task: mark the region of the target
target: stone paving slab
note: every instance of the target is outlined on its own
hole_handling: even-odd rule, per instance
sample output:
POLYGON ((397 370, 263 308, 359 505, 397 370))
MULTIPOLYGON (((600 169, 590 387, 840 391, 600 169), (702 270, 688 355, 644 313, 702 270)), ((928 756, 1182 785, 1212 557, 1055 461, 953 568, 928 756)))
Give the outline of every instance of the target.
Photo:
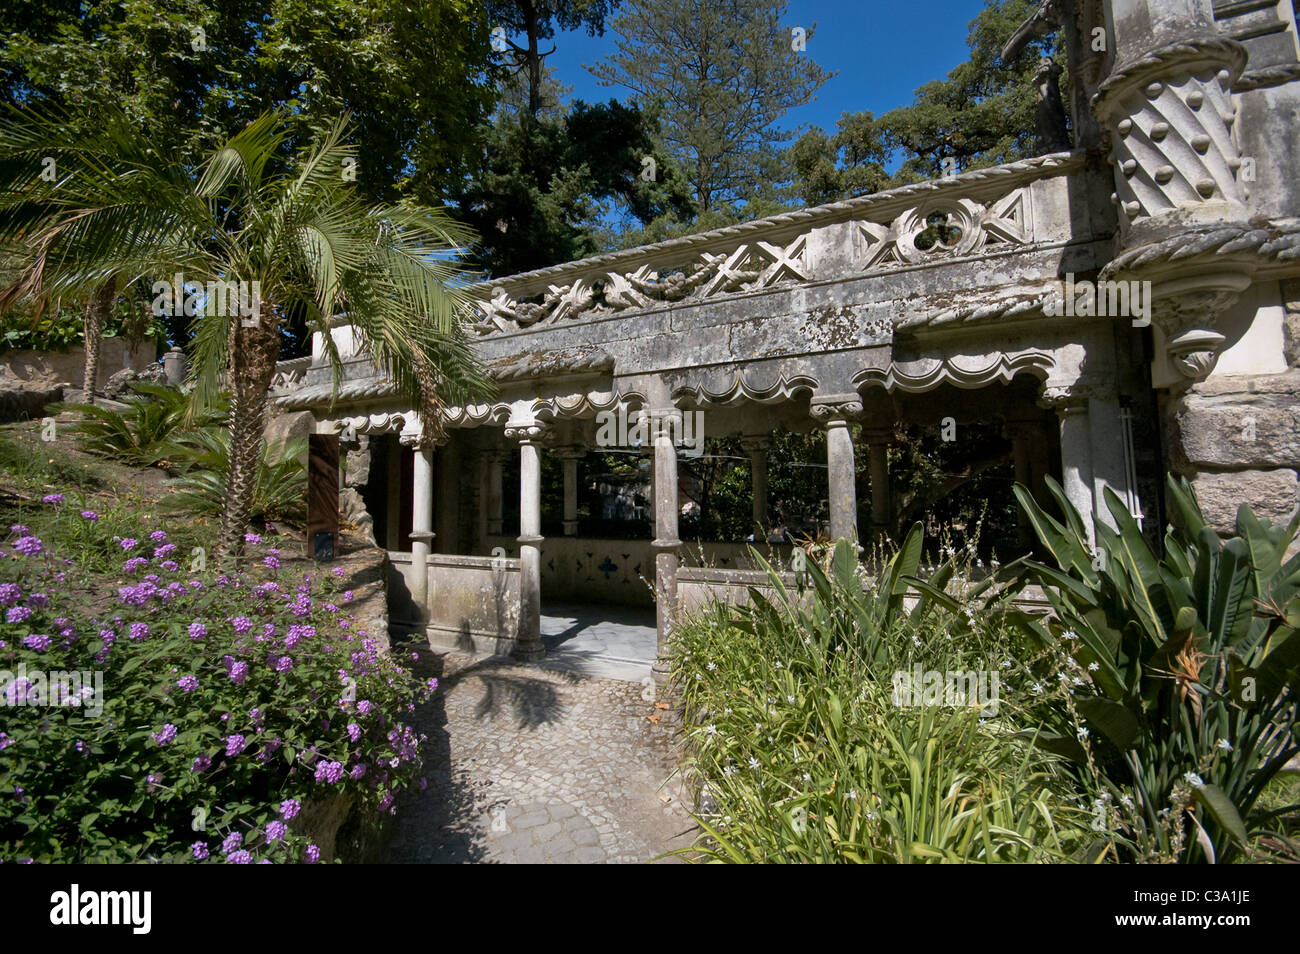
POLYGON ((428 788, 405 799, 387 860, 408 863, 645 863, 691 843, 695 833, 674 768, 672 731, 665 718, 657 725, 646 717, 658 715, 651 688, 636 683, 514 663, 503 657, 482 658, 423 650, 418 668, 422 677, 436 675, 441 683, 437 696, 417 714, 417 727, 431 738, 426 749, 428 788))

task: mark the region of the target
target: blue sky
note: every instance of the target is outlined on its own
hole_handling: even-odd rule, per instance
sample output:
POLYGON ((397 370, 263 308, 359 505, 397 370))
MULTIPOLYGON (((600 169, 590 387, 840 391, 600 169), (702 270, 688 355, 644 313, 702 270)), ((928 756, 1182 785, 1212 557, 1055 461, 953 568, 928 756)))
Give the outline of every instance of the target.
MULTIPOLYGON (((984 6, 984 0, 790 0, 786 26, 817 27, 806 50, 825 70, 839 72, 824 85, 813 102, 789 113, 782 125, 789 129, 812 123, 831 131, 842 113, 868 109, 877 115, 912 101, 914 90, 925 82, 941 78, 967 58, 966 38, 970 22, 984 6)), ((613 34, 593 38, 579 31, 556 35, 556 51, 547 61, 562 83, 573 87, 572 97, 594 102, 625 98, 626 89, 600 86, 583 65, 594 64, 616 48, 613 34)), ((543 41, 542 50, 548 49, 551 43, 543 41)))

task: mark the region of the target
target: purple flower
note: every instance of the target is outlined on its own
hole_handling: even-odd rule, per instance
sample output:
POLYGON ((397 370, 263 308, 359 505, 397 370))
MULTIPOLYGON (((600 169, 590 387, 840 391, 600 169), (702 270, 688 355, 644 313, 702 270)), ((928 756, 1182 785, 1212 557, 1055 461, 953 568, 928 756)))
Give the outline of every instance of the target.
POLYGON ((10 531, 15 534, 21 535, 25 535, 29 533, 29 529, 26 525, 15 524, 10 526, 10 531))
POLYGON ((346 730, 349 737, 352 742, 357 742, 362 733, 361 727, 355 723, 351 723, 347 725, 346 730))
POLYGON ((39 538, 32 536, 23 536, 14 542, 13 546, 16 551, 25 555, 33 556, 43 552, 43 546, 42 542, 39 538))
POLYGON ((167 556, 176 550, 177 548, 175 544, 168 543, 155 548, 153 552, 153 556, 156 560, 167 556))
POLYGON ((369 714, 372 710, 373 707, 371 702, 367 700, 362 700, 357 703, 357 710, 362 714, 369 714))
POLYGON ((99 516, 95 511, 89 510, 83 510, 80 514, 81 517, 86 520, 91 522, 95 522, 99 520, 99 516))
POLYGON ((120 540, 120 547, 125 551, 129 551, 139 544, 135 538, 124 538, 120 540))
POLYGON ((168 560, 160 563, 160 568, 168 572, 174 572, 179 569, 179 565, 174 560, 168 560))
POLYGON ((281 565, 279 560, 277 557, 267 555, 263 561, 264 565, 269 569, 279 569, 281 565))
POLYGON ((50 636, 41 634, 30 634, 24 638, 24 645, 37 652, 43 652, 49 649, 51 642, 50 636))
POLYGON ((252 856, 249 851, 241 849, 229 854, 227 858, 228 863, 235 864, 252 864, 252 856))
POLYGON ((147 638, 150 633, 150 629, 148 625, 144 623, 132 623, 130 626, 129 639, 136 641, 141 641, 147 638))
POLYGON ((353 591, 349 590, 344 592, 343 596, 344 602, 349 602, 353 601, 354 597, 353 591))
POLYGON ((44 496, 42 500, 43 503, 52 504, 58 504, 64 502, 64 497, 61 493, 57 493, 44 496))
POLYGON ((331 572, 337 577, 341 578, 346 574, 342 567, 334 567, 331 572))
POLYGON ((290 820, 296 817, 299 813, 301 806, 297 800, 291 798, 283 801, 280 806, 280 811, 285 819, 290 820))
POLYGON ((11 606, 17 602, 22 596, 22 591, 20 585, 13 583, 4 583, 0 585, 0 606, 11 606))
POLYGON ((245 543, 256 545, 261 543, 262 541, 261 537, 256 534, 250 532, 245 534, 243 538, 245 543))
POLYGON ((6 611, 5 620, 8 623, 20 623, 28 619, 32 616, 32 611, 30 607, 24 606, 15 606, 10 608, 6 611))
POLYGON ((180 678, 177 682, 177 686, 187 693, 192 691, 198 688, 199 682, 196 676, 192 675, 187 675, 180 678))
POLYGON ((314 864, 318 862, 320 857, 320 852, 319 847, 313 844, 309 844, 306 849, 306 853, 307 863, 314 864))
POLYGON ((246 617, 241 616, 229 619, 236 633, 241 634, 246 634, 252 629, 252 621, 246 617))
POLYGON ((192 772, 199 772, 206 771, 211 765, 211 757, 205 754, 199 756, 194 759, 191 769, 192 772))
POLYGON ((150 534, 150 539, 157 543, 164 542, 167 538, 166 532, 157 529, 150 534))
POLYGON ((349 775, 354 780, 358 780, 365 776, 367 768, 366 763, 358 763, 351 768, 349 775))
POLYGON ((293 659, 289 655, 284 655, 279 658, 274 669, 278 672, 287 672, 293 669, 294 663, 293 659))
POLYGON ((210 854, 208 844, 202 841, 196 841, 192 846, 192 853, 194 857, 199 860, 204 860, 208 858, 210 854))
POLYGON ((224 854, 228 855, 232 852, 238 850, 242 844, 242 835, 238 832, 232 832, 223 840, 221 849, 224 854))
POLYGON ((316 781, 331 784, 337 783, 342 777, 344 773, 344 766, 339 762, 322 761, 316 765, 315 776, 316 781))
POLYGON ((241 661, 233 663, 229 673, 230 679, 238 685, 242 685, 246 678, 248 673, 248 663, 241 661))
POLYGON ((437 677, 432 677, 426 682, 427 689, 431 692, 436 692, 439 684, 437 677))
POLYGON ((0 732, 0 750, 2 750, 12 744, 13 744, 13 740, 4 732, 0 732))
POLYGON ((233 756, 237 755, 243 751, 247 744, 245 737, 239 734, 231 734, 226 740, 225 754, 228 756, 233 756))
POLYGON ((188 628, 188 632, 191 639, 196 640, 202 640, 207 634, 206 626, 202 623, 197 621, 191 623, 188 628))
POLYGON ((274 820, 267 825, 266 832, 267 842, 273 843, 283 838, 287 831, 287 825, 283 822, 278 820, 274 820))
POLYGON ((177 729, 175 725, 168 723, 163 726, 161 730, 153 735, 154 740, 161 746, 169 743, 174 740, 177 734, 177 729))

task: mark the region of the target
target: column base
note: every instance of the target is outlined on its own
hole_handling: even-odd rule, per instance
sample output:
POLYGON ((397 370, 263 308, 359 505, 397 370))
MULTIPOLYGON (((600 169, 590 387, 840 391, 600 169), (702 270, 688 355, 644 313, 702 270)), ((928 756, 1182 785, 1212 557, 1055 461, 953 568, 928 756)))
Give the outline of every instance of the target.
POLYGON ((516 646, 511 653, 511 657, 517 661, 523 663, 531 663, 538 662, 545 658, 546 654, 546 650, 544 645, 540 643, 530 643, 516 646))

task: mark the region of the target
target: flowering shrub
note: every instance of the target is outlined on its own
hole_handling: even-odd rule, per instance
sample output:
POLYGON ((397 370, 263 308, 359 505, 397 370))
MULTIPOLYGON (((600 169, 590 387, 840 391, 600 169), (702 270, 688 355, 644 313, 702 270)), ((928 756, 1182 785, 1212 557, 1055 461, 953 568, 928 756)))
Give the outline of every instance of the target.
MULTIPOLYGON (((41 862, 218 861, 245 863, 317 861, 321 852, 293 822, 306 807, 339 796, 364 812, 391 813, 398 792, 418 779, 420 738, 401 719, 437 688, 435 679, 423 686, 356 624, 334 574, 290 576, 262 560, 249 572, 229 576, 214 570, 193 574, 176 561, 177 547, 162 530, 117 539, 118 578, 107 582, 64 554, 98 550, 102 540, 86 538, 87 529, 115 523, 60 499, 46 501, 46 508, 70 508, 56 519, 47 511, 41 519, 59 530, 76 520, 78 529, 42 539, 29 527, 14 524, 0 546, 0 663, 4 716, 0 744, 0 861, 33 859, 41 862), (87 673, 78 686, 49 677, 60 672, 87 673)), ((274 558, 273 540, 249 544, 274 558)))

